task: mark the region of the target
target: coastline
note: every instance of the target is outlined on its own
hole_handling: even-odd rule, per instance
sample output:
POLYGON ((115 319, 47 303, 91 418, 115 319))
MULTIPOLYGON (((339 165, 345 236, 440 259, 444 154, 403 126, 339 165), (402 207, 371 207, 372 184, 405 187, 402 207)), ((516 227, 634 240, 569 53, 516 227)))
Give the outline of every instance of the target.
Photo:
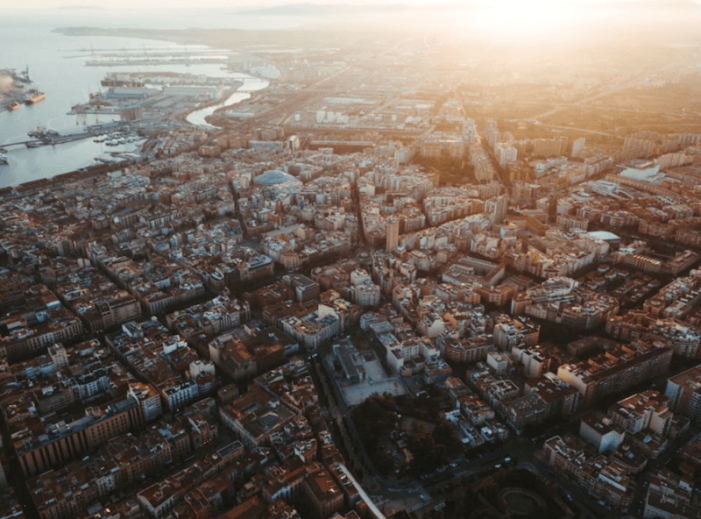
POLYGON ((66 182, 72 181, 85 180, 94 177, 98 177, 109 172, 129 167, 138 163, 136 160, 125 160, 116 163, 91 165, 81 170, 75 170, 55 175, 51 177, 33 180, 12 186, 8 186, 0 188, 0 198, 15 197, 23 197, 33 192, 66 182))
MULTIPOLYGON (((39 178, 35 175, 25 175, 24 165, 18 161, 14 161, 14 170, 8 171, 5 180, 7 184, 0 187, 0 195, 4 197, 9 196, 13 193, 21 195, 37 190, 42 190, 61 183, 98 176, 106 172, 120 169, 149 160, 149 155, 145 151, 149 141, 148 139, 132 151, 136 157, 109 164, 91 164, 84 166, 73 161, 66 161, 66 168, 54 167, 52 171, 47 170, 50 176, 39 178)), ((225 103, 234 95, 243 93, 239 90, 247 84, 251 79, 268 80, 257 75, 238 70, 235 63, 226 63, 219 74, 211 67, 205 74, 211 78, 225 77, 227 85, 224 95, 218 99, 203 103, 195 108, 184 112, 177 116, 178 120, 192 128, 201 128, 206 131, 219 130, 219 128, 209 128, 201 124, 194 124, 186 121, 191 113, 212 107, 226 109, 225 103), (234 77, 238 75, 245 77, 234 77)), ((101 36, 117 36, 129 39, 136 38, 157 41, 165 41, 169 44, 178 40, 177 34, 184 31, 154 31, 132 30, 117 31, 105 30, 89 30, 79 29, 75 31, 59 29, 48 29, 60 38, 73 34, 78 35, 97 34, 98 31, 101 36)), ((146 74, 180 75, 186 72, 174 71, 165 65, 162 72, 146 72, 146 74)), ((72 129, 66 124, 57 128, 61 131, 72 129)), ((89 151, 83 151, 82 154, 91 157, 95 156, 89 151)), ((207 43, 198 40, 192 43, 203 46, 207 43)), ((64 118, 67 113, 63 112, 58 116, 64 118)), ((39 163, 46 158, 40 155, 39 163)), ((53 96, 54 102, 61 98, 53 96)), ((36 154, 30 154, 33 161, 36 154)), ((40 70, 36 65, 32 70, 40 70)), ((111 44, 116 49, 119 45, 111 44)))
POLYGON ((240 29, 155 29, 151 30, 128 28, 111 29, 95 27, 60 27, 51 31, 67 36, 101 36, 131 38, 162 41, 184 45, 204 45, 208 47, 236 51, 239 47, 258 40, 265 40, 274 35, 278 31, 256 31, 252 32, 240 29))
POLYGON ((197 107, 193 110, 183 113, 181 117, 183 121, 187 122, 187 118, 193 113, 215 106, 219 105, 226 102, 231 96, 238 92, 241 87, 245 84, 245 82, 237 79, 232 82, 233 88, 228 91, 226 95, 221 98, 205 103, 197 107))
MULTIPOLYGON (((213 49, 219 49, 238 53, 240 63, 252 58, 248 51, 244 50, 246 46, 263 43, 278 44, 286 44, 286 39, 280 37, 280 31, 270 30, 262 30, 250 31, 239 29, 157 29, 150 30, 127 28, 113 29, 94 27, 59 27, 51 31, 65 36, 86 37, 90 36, 130 38, 166 42, 179 45, 200 45, 213 49)), ((273 81, 274 79, 234 68, 231 61, 225 65, 227 71, 231 73, 243 73, 262 80, 273 81)), ((297 32, 294 30, 285 30, 285 35, 289 32, 297 32)))

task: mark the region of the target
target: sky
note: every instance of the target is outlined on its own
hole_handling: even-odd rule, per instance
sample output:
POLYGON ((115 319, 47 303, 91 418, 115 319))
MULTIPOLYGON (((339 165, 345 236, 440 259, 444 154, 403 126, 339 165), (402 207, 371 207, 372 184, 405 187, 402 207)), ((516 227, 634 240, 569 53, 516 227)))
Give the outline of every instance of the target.
MULTIPOLYGON (((347 5, 402 5, 414 7, 456 6, 456 10, 438 9, 431 11, 409 9, 400 14, 381 14, 374 11, 347 18, 347 12, 339 12, 340 20, 366 28, 381 28, 387 24, 413 27, 419 31, 447 30, 456 35, 468 32, 493 42, 521 42, 550 41, 556 38, 573 40, 613 22, 630 25, 644 18, 650 23, 669 27, 681 21, 694 22, 695 17, 701 23, 701 0, 166 0, 58 0, 0 0, 0 18, 3 11, 38 13, 51 17, 52 9, 56 9, 56 23, 60 26, 70 26, 73 18, 73 25, 87 25, 101 27, 117 21, 110 12, 132 19, 132 11, 138 10, 159 17, 165 8, 172 18, 186 18, 191 27, 214 28, 237 27, 245 30, 253 21, 236 14, 242 11, 297 4, 347 5), (224 10, 228 18, 208 14, 207 8, 224 10), (66 8, 81 5, 80 12, 66 8), (690 16, 689 7, 693 7, 695 16, 690 16), (196 9, 196 17, 188 14, 196 9), (605 3, 613 6, 600 9, 605 3), (464 9, 468 5, 476 8, 464 9)), ((316 23, 334 16, 332 13, 316 14, 307 12, 300 15, 299 26, 316 23)), ((145 16, 131 25, 128 21, 119 27, 139 27, 148 22, 145 16)), ((284 26, 292 17, 280 15, 278 22, 284 26)))
MULTIPOLYGON (((181 8, 211 8, 248 9, 292 4, 307 3, 307 0, 170 0, 166 3, 162 0, 0 0, 0 15, 2 9, 45 9, 72 6, 79 6, 104 9, 125 8, 163 8, 166 4, 168 9, 181 8)), ((493 7, 533 11, 540 11, 569 4, 595 5, 603 3, 609 0, 471 0, 476 3, 486 3, 493 7)), ((466 3, 453 0, 434 1, 428 0, 319 0, 312 3, 347 5, 352 4, 361 5, 380 4, 431 5, 437 3, 452 3, 457 4, 466 3)), ((647 0, 617 0, 627 2, 639 2, 647 0)), ((700 5, 701 0, 690 0, 700 5)), ((664 0, 660 0, 660 5, 664 5, 664 0)))

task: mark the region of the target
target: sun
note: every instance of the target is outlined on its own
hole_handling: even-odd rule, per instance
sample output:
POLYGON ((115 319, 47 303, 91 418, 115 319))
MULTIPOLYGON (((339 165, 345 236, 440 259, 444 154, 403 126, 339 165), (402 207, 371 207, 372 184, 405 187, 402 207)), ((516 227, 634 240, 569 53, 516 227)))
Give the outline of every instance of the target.
POLYGON ((490 40, 495 42, 516 43, 527 43, 537 40, 549 39, 560 36, 565 36, 571 26, 577 22, 579 11, 573 4, 562 0, 494 0, 486 2, 480 2, 474 9, 466 10, 454 21, 465 28, 483 35, 490 40))

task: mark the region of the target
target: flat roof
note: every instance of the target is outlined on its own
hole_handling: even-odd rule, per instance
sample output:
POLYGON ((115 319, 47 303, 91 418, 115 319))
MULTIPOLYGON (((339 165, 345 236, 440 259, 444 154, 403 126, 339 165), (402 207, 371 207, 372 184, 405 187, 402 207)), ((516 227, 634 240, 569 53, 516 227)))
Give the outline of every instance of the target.
POLYGON ((592 231, 587 234, 592 238, 601 239, 605 241, 615 241, 620 240, 620 237, 613 233, 608 231, 592 231))

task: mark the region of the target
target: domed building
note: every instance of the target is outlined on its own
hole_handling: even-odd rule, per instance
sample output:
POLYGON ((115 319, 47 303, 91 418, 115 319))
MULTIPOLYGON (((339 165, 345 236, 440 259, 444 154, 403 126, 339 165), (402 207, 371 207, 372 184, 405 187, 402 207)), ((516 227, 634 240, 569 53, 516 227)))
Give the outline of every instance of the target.
POLYGON ((296 188, 300 187, 304 184, 293 176, 280 170, 268 170, 253 179, 253 184, 259 187, 278 188, 296 188))

